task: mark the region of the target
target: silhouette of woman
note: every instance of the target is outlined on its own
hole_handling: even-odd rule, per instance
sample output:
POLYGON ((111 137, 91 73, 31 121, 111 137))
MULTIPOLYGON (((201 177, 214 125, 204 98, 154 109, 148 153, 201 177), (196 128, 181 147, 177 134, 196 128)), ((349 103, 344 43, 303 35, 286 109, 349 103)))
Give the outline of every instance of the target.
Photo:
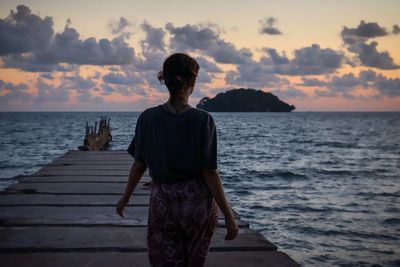
POLYGON ((159 81, 167 86, 170 94, 168 101, 161 105, 144 110, 139 116, 136 123, 135 136, 127 150, 135 159, 130 171, 128 183, 124 194, 116 206, 116 211, 121 217, 133 191, 147 168, 152 179, 150 195, 147 240, 149 259, 152 266, 204 266, 212 236, 217 223, 217 204, 224 215, 227 228, 225 239, 230 241, 238 235, 238 227, 226 198, 217 167, 217 133, 213 117, 206 111, 192 107, 188 104, 190 96, 193 92, 199 67, 195 59, 183 53, 177 53, 168 57, 163 64, 163 69, 158 74, 159 81))

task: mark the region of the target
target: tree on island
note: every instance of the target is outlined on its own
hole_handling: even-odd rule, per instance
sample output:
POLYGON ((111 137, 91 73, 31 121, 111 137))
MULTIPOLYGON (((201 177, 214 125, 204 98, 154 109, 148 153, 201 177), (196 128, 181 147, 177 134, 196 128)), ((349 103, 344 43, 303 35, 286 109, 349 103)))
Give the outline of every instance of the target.
POLYGON ((214 98, 206 97, 202 98, 196 106, 198 108, 211 112, 290 112, 295 109, 295 105, 290 105, 282 101, 276 96, 271 93, 260 90, 239 88, 241 89, 234 89, 219 93, 214 98))

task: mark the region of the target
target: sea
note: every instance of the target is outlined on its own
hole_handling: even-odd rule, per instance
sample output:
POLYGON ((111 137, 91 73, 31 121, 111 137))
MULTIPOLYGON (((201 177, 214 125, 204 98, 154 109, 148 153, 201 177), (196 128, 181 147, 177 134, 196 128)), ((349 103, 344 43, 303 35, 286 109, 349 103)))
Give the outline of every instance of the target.
MULTIPOLYGON (((319 267, 324 266, 400 266, 400 113, 314 112, 294 112, 290 113, 211 113, 216 122, 218 134, 218 166, 225 190, 235 211, 256 230, 303 266, 319 267)), ((110 118, 113 138, 108 150, 126 150, 133 136, 138 112, 1 112, 0 117, 0 185, 2 189, 19 180, 22 175, 32 174, 55 158, 82 144, 86 123, 98 121, 101 115, 110 118)))

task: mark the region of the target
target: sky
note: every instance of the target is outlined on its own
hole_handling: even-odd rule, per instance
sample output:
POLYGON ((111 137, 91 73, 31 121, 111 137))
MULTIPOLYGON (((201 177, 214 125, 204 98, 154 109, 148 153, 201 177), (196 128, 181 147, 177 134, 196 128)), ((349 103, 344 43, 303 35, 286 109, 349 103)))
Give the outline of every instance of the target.
POLYGON ((137 1, 130 0, 98 1, 89 0, 81 1, 34 0, 21 2, 2 0, 0 4, 0 111, 139 111, 168 101, 168 90, 155 79, 166 57, 174 52, 186 52, 199 62, 200 70, 195 89, 190 98, 190 104, 194 106, 204 97, 213 97, 218 93, 237 88, 252 88, 275 94, 282 100, 296 106, 296 111, 400 111, 400 1, 396 0, 338 0, 222 1, 203 0, 137 1))

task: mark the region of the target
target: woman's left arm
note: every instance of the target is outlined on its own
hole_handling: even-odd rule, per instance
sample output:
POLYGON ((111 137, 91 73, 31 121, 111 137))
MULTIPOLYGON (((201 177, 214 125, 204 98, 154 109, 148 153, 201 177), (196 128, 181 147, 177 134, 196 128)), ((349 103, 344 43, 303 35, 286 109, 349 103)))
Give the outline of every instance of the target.
POLYGON ((132 164, 132 165, 130 170, 128 183, 125 189, 125 193, 124 194, 118 202, 116 206, 116 212, 122 217, 124 217, 123 214, 124 209, 126 205, 127 205, 132 194, 137 185, 147 168, 146 164, 142 162, 136 161, 132 164))

